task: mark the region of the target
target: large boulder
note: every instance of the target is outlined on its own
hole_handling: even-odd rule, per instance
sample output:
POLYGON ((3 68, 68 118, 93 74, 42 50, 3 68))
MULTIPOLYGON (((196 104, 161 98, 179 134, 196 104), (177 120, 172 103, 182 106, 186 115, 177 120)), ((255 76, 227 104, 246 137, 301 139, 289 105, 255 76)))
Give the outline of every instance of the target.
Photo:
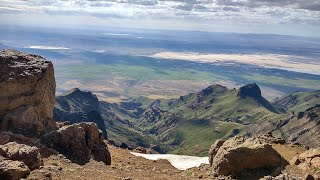
POLYGON ((38 148, 33 146, 34 147, 23 144, 19 144, 15 142, 11 142, 4 145, 0 145, 0 156, 2 156, 8 159, 17 161, 21 161, 25 163, 29 168, 31 170, 33 170, 38 168, 41 166, 43 166, 43 162, 38 148))
POLYGON ((222 144, 220 148, 213 150, 217 152, 211 155, 212 163, 213 171, 219 175, 227 176, 231 176, 237 178, 244 178, 248 177, 253 178, 258 178, 262 177, 266 175, 279 175, 283 162, 281 155, 275 150, 274 150, 270 144, 266 143, 258 138, 248 138, 240 136, 228 140, 222 144))
POLYGON ((41 142, 46 145, 55 149, 64 155, 73 162, 80 164, 84 164, 88 162, 92 156, 95 160, 104 162, 105 164, 110 165, 111 163, 111 157, 106 145, 104 142, 103 133, 100 131, 95 123, 80 123, 78 124, 74 124, 65 126, 56 131, 53 131, 45 135, 41 138, 41 142))
POLYGON ((39 136, 44 134, 50 130, 56 128, 55 123, 52 119, 53 115, 53 109, 55 101, 55 86, 54 71, 52 63, 37 55, 27 54, 14 50, 2 50, 0 53, 0 124, 0 130, 5 131, 9 131, 30 136, 39 136))
MULTIPOLYGON (((30 172, 29 168, 22 162, 18 161, 7 160, 5 159, 0 161, 0 179, 3 180, 19 180, 19 179, 27 177, 30 173, 30 172)), ((1 156, 0 158, 1 160, 1 156)))

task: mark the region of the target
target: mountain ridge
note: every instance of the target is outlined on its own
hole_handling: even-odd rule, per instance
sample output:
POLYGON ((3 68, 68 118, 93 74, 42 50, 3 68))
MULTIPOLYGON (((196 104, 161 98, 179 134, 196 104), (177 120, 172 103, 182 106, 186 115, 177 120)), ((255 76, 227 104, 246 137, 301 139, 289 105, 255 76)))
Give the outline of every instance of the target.
MULTIPOLYGON (((229 89, 218 84, 211 85, 198 92, 185 95, 175 99, 163 99, 153 100, 146 98, 134 98, 118 103, 111 103, 100 101, 95 97, 94 107, 99 110, 100 119, 104 122, 106 128, 110 136, 109 141, 119 146, 124 143, 130 148, 134 148, 140 146, 147 148, 154 147, 160 152, 169 152, 179 154, 195 154, 204 155, 212 142, 218 139, 226 139, 238 135, 246 134, 249 128, 266 121, 279 122, 287 117, 287 112, 276 103, 267 101, 261 94, 261 90, 255 82, 241 87, 238 89, 229 89)), ((87 94, 94 97, 92 93, 82 91, 76 88, 68 92, 57 98, 70 98, 70 101, 77 100, 76 103, 86 105, 88 101, 84 101, 79 97, 83 97, 87 94)))

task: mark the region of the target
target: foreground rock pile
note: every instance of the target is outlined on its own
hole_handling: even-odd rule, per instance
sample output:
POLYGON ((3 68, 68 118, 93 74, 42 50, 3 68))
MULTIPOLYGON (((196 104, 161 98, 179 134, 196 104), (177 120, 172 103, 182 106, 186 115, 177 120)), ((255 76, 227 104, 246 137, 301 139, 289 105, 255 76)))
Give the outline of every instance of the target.
POLYGON ((42 158, 51 154, 60 154, 65 157, 76 163, 83 164, 89 162, 91 158, 109 165, 111 164, 111 157, 103 138, 103 134, 94 123, 84 123, 68 125, 67 123, 63 124, 57 124, 52 119, 55 100, 55 83, 53 65, 40 56, 28 54, 13 50, 4 50, 0 52, 0 159, 0 179, 16 179, 25 178, 29 175, 31 171, 39 169, 44 165, 42 158))
POLYGON ((244 136, 235 137, 226 141, 222 140, 217 140, 211 147, 209 153, 209 161, 213 171, 213 177, 219 178, 240 179, 301 179, 301 173, 307 177, 315 179, 320 178, 320 149, 313 149, 307 150, 303 147, 299 145, 287 144, 284 140, 274 137, 270 134, 267 134, 249 138, 244 136), (292 157, 291 156, 296 154, 300 154, 292 157), (304 150, 306 152, 299 153, 304 150))
POLYGON ((38 148, 33 146, 34 147, 23 144, 18 144, 14 142, 10 142, 4 145, 0 145, 0 178, 3 179, 19 179, 23 177, 25 177, 30 174, 30 171, 33 170, 40 168, 43 164, 43 162, 38 148))
POLYGON ((219 141, 212 146, 210 153, 210 164, 213 168, 215 172, 220 175, 229 176, 240 178, 251 177, 262 177, 271 174, 276 175, 280 174, 281 167, 284 163, 280 155, 277 151, 273 149, 271 145, 260 140, 261 139, 253 138, 246 139, 245 137, 239 136, 224 142, 223 141, 219 141))
POLYGON ((55 148, 73 162, 80 164, 84 164, 88 162, 92 156, 95 160, 103 162, 107 164, 111 164, 111 158, 110 154, 103 141, 103 134, 94 123, 81 123, 77 124, 74 124, 62 127, 57 131, 53 131, 45 135, 41 138, 41 142, 49 147, 55 148))

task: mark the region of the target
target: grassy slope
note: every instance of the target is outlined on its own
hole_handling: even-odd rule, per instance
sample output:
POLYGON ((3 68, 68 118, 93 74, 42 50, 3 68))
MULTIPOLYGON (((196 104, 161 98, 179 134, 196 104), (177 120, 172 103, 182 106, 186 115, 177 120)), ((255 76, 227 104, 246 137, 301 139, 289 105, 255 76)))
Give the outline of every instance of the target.
POLYGON ((292 112, 292 111, 296 113, 305 111, 307 109, 316 105, 316 104, 320 104, 320 90, 316 91, 310 92, 298 92, 291 94, 288 96, 281 98, 274 102, 275 105, 286 110, 288 112, 292 112))
POLYGON ((151 145, 156 143, 156 141, 153 137, 143 134, 139 127, 135 126, 135 119, 137 118, 133 111, 127 110, 123 108, 117 104, 111 104, 103 102, 100 102, 100 107, 103 113, 103 116, 106 122, 106 127, 109 136, 108 139, 114 141, 118 146, 122 143, 126 143, 130 147, 135 147, 140 146, 147 147, 151 145))
POLYGON ((152 126, 152 125, 146 128, 156 129, 160 132, 158 137, 166 144, 171 145, 171 153, 194 155, 206 155, 210 146, 218 139, 226 139, 233 135, 245 133, 245 126, 259 119, 267 119, 280 118, 282 115, 271 112, 258 103, 252 98, 241 98, 237 96, 238 90, 232 89, 234 90, 223 90, 222 92, 205 95, 201 92, 197 93, 192 93, 175 100, 162 100, 159 106, 173 114, 180 119, 173 125, 169 124, 171 117, 163 117, 152 126))

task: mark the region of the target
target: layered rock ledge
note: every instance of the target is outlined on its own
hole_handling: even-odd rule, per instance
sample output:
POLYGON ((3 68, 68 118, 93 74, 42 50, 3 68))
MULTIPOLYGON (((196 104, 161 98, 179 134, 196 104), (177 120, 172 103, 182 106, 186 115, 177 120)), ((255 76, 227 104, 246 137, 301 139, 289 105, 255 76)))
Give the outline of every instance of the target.
POLYGON ((5 131, 9 131, 30 136, 39 136, 55 128, 55 124, 52 119, 55 100, 55 86, 54 71, 52 63, 46 60, 41 56, 23 53, 15 50, 2 50, 0 53, 0 124, 0 130, 5 131))

